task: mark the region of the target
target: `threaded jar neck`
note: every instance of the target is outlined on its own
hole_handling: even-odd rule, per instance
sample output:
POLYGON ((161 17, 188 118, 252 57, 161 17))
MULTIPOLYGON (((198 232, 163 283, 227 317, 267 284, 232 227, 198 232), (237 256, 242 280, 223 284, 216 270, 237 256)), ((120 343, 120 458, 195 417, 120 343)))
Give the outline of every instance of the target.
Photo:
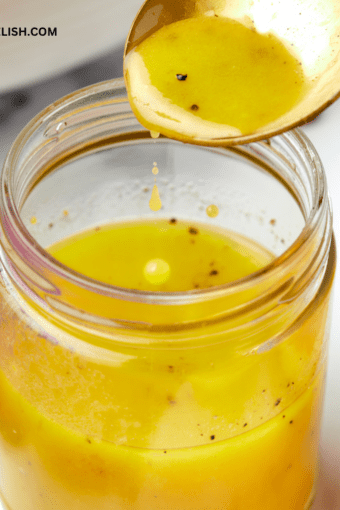
MULTIPOLYGON (((304 223, 303 228, 270 264, 255 273, 231 283, 206 289, 170 293, 139 291, 117 287, 93 280, 68 268, 49 255, 30 231, 22 215, 27 200, 45 179, 65 168, 68 164, 105 151, 140 146, 147 151, 149 147, 162 146, 192 150, 188 146, 166 139, 150 140, 148 132, 141 127, 131 112, 122 80, 115 80, 86 88, 64 98, 44 110, 24 128, 14 143, 6 159, 1 179, 0 206, 0 221, 1 259, 4 271, 16 290, 47 318, 63 327, 90 332, 108 337, 120 335, 127 341, 150 342, 166 337, 183 342, 193 337, 198 339, 202 323, 210 329, 209 342, 220 341, 220 335, 246 338, 268 328, 273 336, 279 334, 282 323, 291 324, 301 315, 315 297, 324 281, 332 238, 332 218, 323 167, 313 146, 300 130, 285 133, 270 140, 229 148, 199 148, 204 157, 217 157, 240 162, 270 176, 285 189, 297 205, 304 223)), ((201 342, 207 342, 207 328, 201 342)))

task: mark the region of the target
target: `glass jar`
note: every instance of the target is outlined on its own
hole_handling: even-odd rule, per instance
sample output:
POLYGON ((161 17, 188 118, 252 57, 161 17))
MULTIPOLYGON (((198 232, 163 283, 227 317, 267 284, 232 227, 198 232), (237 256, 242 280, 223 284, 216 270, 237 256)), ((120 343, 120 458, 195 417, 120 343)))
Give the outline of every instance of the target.
POLYGON ((42 111, 19 135, 6 159, 1 181, 1 261, 0 304, 1 322, 0 431, 1 493, 10 510, 94 510, 220 510, 224 509, 299 510, 310 508, 314 496, 317 467, 319 433, 330 317, 329 304, 335 266, 335 254, 330 207, 322 165, 312 145, 299 129, 268 140, 231 148, 196 147, 163 138, 152 139, 131 114, 122 79, 92 86, 69 95, 42 111), (144 291, 116 287, 88 278, 57 261, 44 249, 58 240, 95 225, 139 218, 185 218, 232 231, 256 242, 276 256, 269 264, 248 276, 220 286, 173 293, 144 291), (150 172, 154 161, 159 165, 157 180, 163 205, 157 213, 147 207, 155 176, 150 172), (205 210, 211 202, 219 207, 219 216, 207 218, 205 210))

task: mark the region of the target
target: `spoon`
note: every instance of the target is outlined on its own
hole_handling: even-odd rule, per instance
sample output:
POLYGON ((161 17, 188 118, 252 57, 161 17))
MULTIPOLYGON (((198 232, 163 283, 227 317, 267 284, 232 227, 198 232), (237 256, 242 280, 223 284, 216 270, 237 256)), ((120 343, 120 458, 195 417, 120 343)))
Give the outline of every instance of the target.
POLYGON ((126 81, 127 68, 126 63, 128 55, 143 41, 163 27, 179 21, 213 14, 221 18, 227 18, 237 21, 261 34, 271 34, 280 40, 294 55, 301 63, 305 79, 309 85, 305 94, 291 109, 273 121, 250 132, 235 134, 235 129, 221 131, 222 136, 216 136, 216 130, 213 135, 208 132, 191 139, 180 134, 174 137, 193 143, 207 145, 235 145, 268 138, 310 121, 340 96, 340 2, 335 0, 167 0, 146 0, 134 20, 126 42, 124 54, 124 74, 126 81))

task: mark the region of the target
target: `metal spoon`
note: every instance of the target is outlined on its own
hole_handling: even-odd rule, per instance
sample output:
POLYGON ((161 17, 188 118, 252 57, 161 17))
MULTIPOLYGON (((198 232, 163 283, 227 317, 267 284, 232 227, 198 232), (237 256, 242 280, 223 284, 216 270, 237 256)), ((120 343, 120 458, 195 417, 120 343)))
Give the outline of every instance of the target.
POLYGON ((146 38, 164 26, 185 19, 204 15, 209 11, 214 11, 217 15, 237 20, 262 33, 271 33, 293 48, 295 54, 302 63, 305 76, 310 82, 309 90, 303 99, 291 110, 275 121, 251 134, 236 136, 232 134, 216 140, 207 138, 195 139, 192 143, 218 145, 230 145, 246 143, 261 139, 265 139, 310 121, 340 96, 340 0, 146 0, 135 18, 126 42, 124 57, 146 38))

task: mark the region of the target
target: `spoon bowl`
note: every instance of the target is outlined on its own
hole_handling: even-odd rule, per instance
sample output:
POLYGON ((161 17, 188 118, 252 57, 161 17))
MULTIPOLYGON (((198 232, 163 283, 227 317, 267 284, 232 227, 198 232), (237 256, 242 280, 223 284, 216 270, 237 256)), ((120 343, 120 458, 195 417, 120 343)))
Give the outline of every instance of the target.
MULTIPOLYGON (((299 102, 290 110, 275 120, 251 133, 235 135, 235 130, 224 131, 221 137, 206 135, 194 138, 189 142, 204 145, 230 145, 246 143, 270 137, 310 121, 340 96, 340 4, 338 0, 187 0, 147 0, 138 13, 132 26, 126 42, 124 58, 144 40, 163 27, 175 22, 195 17, 216 15, 237 21, 261 34, 271 34, 280 40, 301 63, 304 76, 308 84, 308 89, 299 102)), ((124 73, 126 76, 126 68, 124 64, 124 73)))

